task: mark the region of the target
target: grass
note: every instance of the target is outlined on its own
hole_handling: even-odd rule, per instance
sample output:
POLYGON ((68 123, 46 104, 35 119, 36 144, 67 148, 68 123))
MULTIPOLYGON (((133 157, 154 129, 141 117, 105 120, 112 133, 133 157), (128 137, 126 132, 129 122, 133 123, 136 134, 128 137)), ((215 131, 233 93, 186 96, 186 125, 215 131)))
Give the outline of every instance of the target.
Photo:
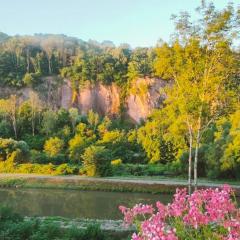
POLYGON ((76 180, 65 179, 43 178, 32 177, 30 178, 22 178, 15 176, 17 177, 8 177, 0 178, 0 187, 7 188, 12 188, 10 187, 19 188, 44 188, 61 189, 84 190, 95 190, 117 192, 129 192, 152 193, 171 193, 175 192, 176 186, 169 186, 165 184, 149 184, 129 182, 118 182, 114 181, 114 182, 108 180, 100 179, 96 179, 84 178, 76 180))
MULTIPOLYGON (((137 176, 129 175, 126 175, 122 176, 117 176, 107 177, 107 179, 114 179, 133 180, 148 180, 157 181, 159 180, 177 182, 181 182, 183 183, 187 181, 187 178, 183 176, 178 177, 174 177, 158 176, 137 176)), ((200 184, 208 183, 213 184, 229 184, 233 185, 240 186, 240 180, 222 179, 221 180, 215 179, 199 178, 199 180, 198 180, 200 184)))
MULTIPOLYGON (((155 177, 123 176, 119 177, 97 178, 87 178, 81 177, 77 178, 59 177, 51 177, 47 176, 43 177, 34 175, 26 175, 23 177, 15 175, 17 176, 0 176, 0 187, 4 187, 25 188, 39 188, 60 189, 83 190, 97 190, 101 191, 122 192, 130 192, 151 193, 155 194, 160 193, 174 193, 177 187, 186 187, 186 180, 182 178, 177 178, 155 177), (141 181, 118 181, 116 180, 143 180, 141 181), (144 180, 152 180, 153 182, 148 181, 144 182, 144 180), (162 180, 158 182, 157 180, 162 180)), ((199 183, 203 185, 206 184, 206 187, 214 186, 214 184, 220 184, 227 183, 224 181, 212 181, 210 182, 206 179, 200 179, 199 183)), ((236 187, 240 185, 237 181, 230 182, 227 182, 236 187)), ((239 186, 236 190, 236 194, 240 196, 240 189, 239 186)))
POLYGON ((119 220, 109 220, 87 219, 70 219, 62 217, 25 217, 25 220, 35 221, 36 220, 40 221, 41 224, 46 225, 55 225, 60 226, 61 229, 71 229, 73 228, 82 230, 86 229, 90 226, 99 226, 101 230, 104 234, 106 236, 106 240, 125 240, 129 239, 129 238, 135 230, 135 226, 131 226, 127 227, 123 225, 123 221, 119 220))

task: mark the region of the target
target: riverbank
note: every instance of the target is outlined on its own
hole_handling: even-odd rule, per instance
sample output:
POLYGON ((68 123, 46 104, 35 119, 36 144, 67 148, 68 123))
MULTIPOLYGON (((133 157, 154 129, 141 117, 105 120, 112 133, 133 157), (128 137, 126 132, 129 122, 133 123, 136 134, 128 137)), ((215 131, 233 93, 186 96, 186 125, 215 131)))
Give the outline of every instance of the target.
MULTIPOLYGON (((182 188, 187 186, 187 180, 167 179, 151 179, 121 178, 94 178, 71 175, 65 176, 35 175, 37 174, 0 174, 0 187, 28 188, 46 188, 63 189, 86 190, 114 191, 119 192, 131 192, 154 193, 174 193, 177 188, 182 188)), ((203 181, 199 181, 199 188, 216 187, 221 187, 222 183, 209 182, 203 181)), ((229 183, 235 191, 236 195, 240 197, 240 185, 236 185, 229 183)))
POLYGON ((95 225, 99 226, 99 227, 108 238, 109 239, 113 240, 114 239, 120 240, 124 239, 124 240, 129 238, 136 229, 134 226, 125 226, 122 220, 111 220, 89 219, 71 219, 60 217, 25 217, 24 219, 27 221, 33 221, 38 220, 42 224, 46 225, 53 224, 58 226, 62 229, 69 229, 73 228, 78 229, 86 229, 90 226, 95 225))

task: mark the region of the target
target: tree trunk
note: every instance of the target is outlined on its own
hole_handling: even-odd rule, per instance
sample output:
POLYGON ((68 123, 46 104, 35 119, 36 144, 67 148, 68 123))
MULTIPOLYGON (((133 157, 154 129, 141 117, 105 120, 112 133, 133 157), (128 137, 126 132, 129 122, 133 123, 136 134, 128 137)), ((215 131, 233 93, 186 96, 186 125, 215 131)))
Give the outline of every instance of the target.
POLYGON ((14 118, 12 122, 13 126, 13 128, 16 141, 17 139, 17 130, 16 123, 16 119, 14 118))
POLYGON ((48 61, 49 75, 53 74, 52 73, 51 64, 51 57, 48 57, 48 61))
POLYGON ((201 124, 201 120, 199 117, 199 125, 197 133, 196 142, 195 152, 194 165, 194 186, 195 190, 197 190, 198 180, 198 154, 200 139, 200 132, 201 124))
POLYGON ((191 194, 192 182, 192 141, 193 143, 192 132, 191 127, 189 127, 189 151, 188 166, 188 192, 189 196, 191 194))
POLYGON ((27 51, 27 73, 31 72, 30 71, 30 55, 29 57, 30 53, 29 55, 29 48, 27 51))
POLYGON ((32 118, 32 135, 35 136, 35 116, 33 113, 32 118))

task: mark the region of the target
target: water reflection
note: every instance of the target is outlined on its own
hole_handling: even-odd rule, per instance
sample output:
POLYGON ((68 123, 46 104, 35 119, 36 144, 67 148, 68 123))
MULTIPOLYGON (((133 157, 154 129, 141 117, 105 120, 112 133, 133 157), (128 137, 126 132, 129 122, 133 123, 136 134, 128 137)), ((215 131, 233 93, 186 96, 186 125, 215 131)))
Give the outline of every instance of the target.
POLYGON ((90 191, 64 190, 42 189, 0 189, 0 204, 8 205, 9 206, 19 213, 26 216, 59 216, 71 218, 86 218, 109 219, 121 219, 122 217, 118 209, 119 204, 131 207, 137 203, 153 203, 159 200, 165 203, 170 202, 171 196, 169 195, 156 195, 141 193, 124 193, 112 192, 90 191))

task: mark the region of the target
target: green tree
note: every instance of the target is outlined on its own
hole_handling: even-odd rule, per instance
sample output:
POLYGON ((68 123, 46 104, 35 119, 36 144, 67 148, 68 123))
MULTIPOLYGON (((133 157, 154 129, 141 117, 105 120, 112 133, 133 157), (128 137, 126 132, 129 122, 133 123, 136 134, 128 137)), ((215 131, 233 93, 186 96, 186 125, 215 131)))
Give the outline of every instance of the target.
POLYGON ((11 139, 6 139, 0 138, 0 159, 1 161, 5 161, 9 159, 13 154, 15 163, 21 163, 26 161, 28 157, 29 151, 29 146, 23 141, 18 141, 11 139))
POLYGON ((88 176, 107 176, 111 174, 111 153, 106 149, 102 146, 95 146, 93 145, 85 149, 84 153, 82 156, 84 167, 88 176))
POLYGON ((170 105, 177 109, 182 120, 186 125, 189 141, 189 187, 191 184, 191 169, 192 149, 193 143, 195 148, 194 167, 194 184, 197 188, 197 179, 198 151, 203 133, 208 127, 220 114, 224 114, 225 106, 232 105, 228 97, 232 95, 227 91, 226 86, 230 76, 234 74, 236 65, 235 63, 236 59, 231 49, 232 39, 235 32, 236 15, 232 6, 229 5, 221 11, 216 10, 211 2, 209 5, 204 0, 198 10, 200 14, 200 20, 196 23, 190 22, 190 16, 186 13, 182 13, 179 17, 175 17, 176 31, 176 37, 174 42, 170 45, 165 43, 157 48, 157 58, 155 65, 156 75, 174 82, 168 89, 167 92, 168 97, 165 104, 170 105))
POLYGON ((42 132, 47 134, 46 135, 48 136, 54 132, 56 126, 57 120, 57 115, 54 111, 50 110, 48 110, 43 113, 42 128, 42 132))
POLYGON ((78 111, 78 109, 76 108, 70 108, 69 110, 69 114, 72 125, 73 132, 74 130, 75 132, 75 127, 79 116, 78 111))
POLYGON ((10 121, 12 125, 14 132, 15 137, 17 140, 17 127, 18 109, 18 99, 16 95, 11 95, 9 99, 0 99, 0 112, 1 112, 7 116, 7 117, 10 121))
POLYGON ((40 119, 40 114, 43 108, 43 104, 38 95, 38 94, 32 91, 31 91, 29 95, 29 99, 28 101, 31 108, 31 121, 32 133, 33 137, 35 135, 36 123, 37 119, 40 119))
POLYGON ((221 160, 221 169, 224 171, 231 171, 235 177, 240 177, 239 171, 240 169, 240 110, 238 110, 230 116, 229 122, 231 127, 229 129, 229 133, 226 139, 226 144, 225 142, 223 154, 221 160))

